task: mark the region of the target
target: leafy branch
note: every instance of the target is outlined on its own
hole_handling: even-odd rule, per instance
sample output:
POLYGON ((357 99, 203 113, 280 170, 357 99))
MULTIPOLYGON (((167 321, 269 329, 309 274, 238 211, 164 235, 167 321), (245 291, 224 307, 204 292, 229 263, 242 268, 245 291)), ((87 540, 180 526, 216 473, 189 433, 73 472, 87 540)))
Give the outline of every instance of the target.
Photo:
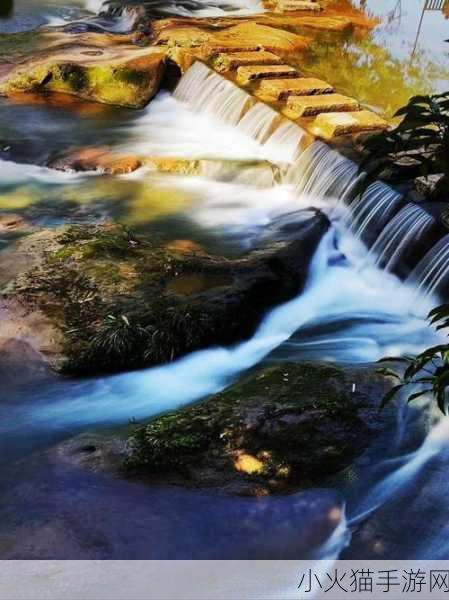
MULTIPOLYGON (((427 349, 415 357, 406 356, 401 358, 384 358, 379 362, 392 361, 401 362, 407 365, 402 375, 390 369, 380 369, 383 374, 393 377, 399 381, 384 397, 381 406, 382 408, 387 404, 403 389, 412 386, 421 385, 424 389, 411 393, 408 397, 407 402, 411 402, 424 395, 430 393, 436 400, 440 410, 446 415, 447 409, 449 385, 449 343, 438 345, 427 349)), ((438 330, 449 326, 449 303, 434 308, 429 314, 429 320, 438 330)))
POLYGON ((366 177, 362 183, 363 189, 380 177, 391 181, 402 182, 410 180, 420 176, 441 175, 436 191, 449 190, 449 91, 441 94, 431 95, 420 95, 412 97, 407 104, 396 112, 395 116, 403 118, 396 128, 388 132, 382 132, 367 139, 364 144, 364 156, 360 165, 360 171, 366 172, 366 177))

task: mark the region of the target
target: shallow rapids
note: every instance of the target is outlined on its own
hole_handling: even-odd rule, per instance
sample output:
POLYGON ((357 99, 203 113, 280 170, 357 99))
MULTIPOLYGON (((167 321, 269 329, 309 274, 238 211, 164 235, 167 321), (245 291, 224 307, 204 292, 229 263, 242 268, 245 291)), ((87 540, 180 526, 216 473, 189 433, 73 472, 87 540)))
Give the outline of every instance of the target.
MULTIPOLYGON (((360 199, 354 192, 360 176, 356 165, 320 142, 301 153, 302 130, 290 121, 278 122, 278 114, 261 102, 250 105, 246 94, 199 63, 186 72, 174 93, 162 92, 140 112, 110 109, 83 116, 58 107, 0 106, 5 141, 0 149, 0 193, 7 210, 20 216, 29 229, 112 219, 137 228, 139 233, 158 233, 170 240, 184 239, 237 256, 270 242, 292 239, 318 209, 327 215, 331 223, 312 260, 306 285, 297 297, 266 312, 253 337, 231 347, 209 347, 162 366, 105 377, 74 380, 38 375, 28 381, 16 375, 0 390, 0 453, 6 538, 57 539, 61 558, 82 557, 86 546, 93 557, 114 557, 225 558, 295 558, 309 554, 329 561, 348 556, 432 556, 447 554, 447 548, 436 550, 441 538, 432 526, 420 534, 420 547, 398 542, 401 527, 413 521, 413 509, 424 524, 427 499, 418 495, 425 481, 430 499, 441 508, 441 530, 445 532, 446 509, 438 487, 449 461, 449 420, 437 418, 428 407, 414 409, 399 403, 397 425, 353 465, 350 482, 336 478, 333 490, 319 490, 252 503, 249 499, 217 499, 201 492, 155 488, 70 469, 52 461, 51 445, 91 429, 129 424, 192 403, 227 387, 248 369, 267 362, 316 360, 352 364, 370 364, 386 356, 414 355, 444 339, 425 320, 429 310, 439 303, 441 290, 449 279, 449 237, 434 237, 435 218, 423 208, 406 202, 396 190, 375 182, 360 199), (143 157, 184 159, 201 162, 201 174, 162 173, 147 165, 126 176, 58 172, 43 165, 71 145, 82 147, 98 145, 143 157), (149 548, 146 528, 164 539, 159 548, 149 548), (109 540, 107 548, 96 548, 92 531, 109 540), (235 520, 232 540, 227 533, 230 516, 235 520), (43 534, 33 519, 49 524, 43 534), (78 531, 65 535, 73 518, 78 531), (131 534, 123 519, 122 514, 130 514, 131 534), (22 138, 17 123, 26 124, 22 138), (403 264, 413 254, 414 264, 403 264), (17 511, 17 522, 10 518, 17 511)), ((64 10, 51 0, 39 16, 38 24, 67 25, 74 31, 85 26, 125 34, 135 23, 132 11, 106 16, 109 4, 100 0, 72 1, 64 10)), ((244 14, 264 11, 260 0, 162 1, 146 2, 149 13, 204 16, 244 14)), ((25 30, 34 25, 15 17, 3 29, 25 30)))

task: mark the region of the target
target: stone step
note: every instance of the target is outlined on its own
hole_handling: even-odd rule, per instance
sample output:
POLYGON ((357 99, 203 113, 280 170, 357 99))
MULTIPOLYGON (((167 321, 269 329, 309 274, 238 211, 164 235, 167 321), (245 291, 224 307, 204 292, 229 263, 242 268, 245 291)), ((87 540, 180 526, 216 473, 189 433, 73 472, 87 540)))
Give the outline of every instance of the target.
POLYGON ((284 100, 291 96, 303 96, 315 94, 325 94, 333 92, 333 87, 328 83, 315 78, 301 77, 294 79, 286 79, 262 80, 255 94, 262 99, 271 101, 284 100))
POLYGON ((237 82, 241 85, 245 85, 258 80, 273 79, 280 78, 284 79, 289 78, 297 78, 301 76, 296 69, 289 65, 281 64, 283 65, 270 65, 266 66, 260 65, 238 67, 237 72, 237 82))
POLYGON ((278 0, 275 4, 275 12, 282 12, 307 11, 320 11, 321 7, 319 3, 314 1, 308 0, 278 0))
POLYGON ((356 111, 359 109, 359 103, 355 99, 339 94, 329 93, 325 94, 302 96, 290 96, 287 100, 286 107, 281 111, 288 117, 294 119, 301 117, 314 116, 323 113, 329 112, 356 111))
POLYGON ((330 140, 338 136, 387 129, 389 123, 371 111, 365 110, 360 111, 343 113, 340 112, 324 113, 317 116, 307 129, 315 136, 326 140, 330 140))
POLYGON ((213 68, 219 72, 235 71, 239 66, 271 65, 282 65, 283 59, 272 52, 262 51, 226 53, 220 53, 213 58, 213 68))

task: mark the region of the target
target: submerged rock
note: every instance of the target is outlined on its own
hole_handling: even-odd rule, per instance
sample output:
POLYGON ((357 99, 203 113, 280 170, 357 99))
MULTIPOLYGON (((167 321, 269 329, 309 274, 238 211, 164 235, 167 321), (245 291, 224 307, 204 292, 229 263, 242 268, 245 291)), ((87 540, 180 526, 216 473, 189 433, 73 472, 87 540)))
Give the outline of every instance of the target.
POLYGON ((32 227, 21 215, 12 213, 0 213, 0 234, 8 233, 13 232, 17 232, 21 233, 23 232, 30 231, 32 227))
POLYGON ((286 363, 259 369, 224 391, 198 404, 157 417, 147 424, 138 426, 130 436, 130 427, 114 432, 84 434, 58 446, 59 457, 91 469, 113 471, 121 475, 143 476, 148 483, 168 483, 196 487, 210 487, 229 494, 265 495, 275 492, 288 492, 313 485, 319 485, 349 465, 369 444, 377 432, 384 428, 389 415, 378 412, 379 403, 389 385, 388 381, 371 367, 348 368, 322 363, 286 363))
POLYGON ((94 226, 71 226, 28 236, 7 253, 3 265, 10 265, 14 272, 0 299, 0 310, 7 311, 9 327, 0 324, 0 337, 10 337, 14 328, 38 350, 45 347, 45 354, 53 367, 64 372, 81 373, 135 368, 165 362, 210 344, 229 344, 251 335, 265 310, 294 296, 305 282, 311 257, 328 225, 327 217, 318 214, 301 224, 294 241, 278 243, 234 261, 190 249, 163 245, 158 239, 136 238, 120 226, 109 224, 94 226), (35 315, 44 316, 47 324, 29 334, 26 323, 33 324, 35 315), (24 260, 28 256, 33 256, 33 268, 24 260), (39 331, 46 332, 45 339, 40 339, 39 331))
POLYGON ((49 162, 48 166, 57 170, 82 172, 87 171, 96 171, 108 174, 124 174, 132 172, 141 166, 141 162, 138 157, 131 155, 124 155, 112 153, 108 148, 95 147, 93 148, 76 149, 67 152, 49 162))
POLYGON ((375 409, 370 393, 377 382, 378 402, 382 396, 380 392, 380 378, 365 369, 349 370, 325 364, 299 364, 287 363, 257 371, 241 382, 197 405, 164 415, 137 429, 129 441, 126 465, 131 470, 158 474, 164 473, 189 485, 216 486, 234 493, 264 494, 276 491, 296 489, 320 483, 345 467, 368 445, 375 431, 375 409))

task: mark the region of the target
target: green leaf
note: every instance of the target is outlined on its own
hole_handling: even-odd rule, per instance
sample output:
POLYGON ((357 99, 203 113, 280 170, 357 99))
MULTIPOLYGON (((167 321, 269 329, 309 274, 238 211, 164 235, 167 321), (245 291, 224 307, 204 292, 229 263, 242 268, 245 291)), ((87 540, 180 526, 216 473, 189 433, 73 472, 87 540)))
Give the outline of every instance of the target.
POLYGON ((409 363, 414 360, 413 359, 408 357, 383 357, 377 361, 378 363, 395 361, 398 362, 409 363))
POLYGON ((392 388, 385 394, 383 398, 380 406, 380 410, 384 408, 395 396, 404 386, 405 384, 401 384, 403 383, 397 385, 392 388))
POLYGON ((418 398, 428 393, 432 393, 432 389, 427 389, 425 390, 411 394, 408 398, 407 401, 409 403, 418 398))

